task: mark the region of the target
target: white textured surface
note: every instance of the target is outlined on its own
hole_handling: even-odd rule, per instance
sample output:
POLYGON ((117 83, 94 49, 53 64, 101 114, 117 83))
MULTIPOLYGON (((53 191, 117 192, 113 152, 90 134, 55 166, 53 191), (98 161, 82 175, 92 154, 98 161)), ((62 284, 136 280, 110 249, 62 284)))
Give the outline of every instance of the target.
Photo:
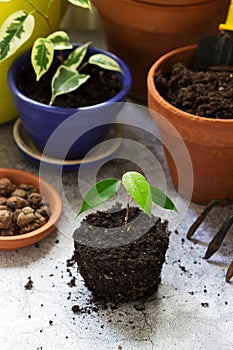
MULTIPOLYGON (((76 286, 71 288, 67 284, 71 279, 67 270, 66 260, 72 257, 73 249, 72 234, 77 223, 74 219, 74 213, 80 204, 81 196, 77 189, 77 172, 63 174, 63 195, 66 200, 63 214, 57 230, 37 245, 15 251, 0 251, 0 350, 50 350, 54 349, 77 350, 88 350, 92 349, 111 350, 117 349, 121 345, 123 350, 188 350, 229 350, 233 349, 233 283, 225 283, 226 269, 232 258, 233 238, 231 229, 220 250, 208 262, 202 259, 207 245, 222 222, 232 212, 232 207, 215 209, 195 235, 197 242, 188 241, 185 237, 188 227, 204 207, 192 203, 177 228, 178 232, 172 231, 166 263, 162 272, 162 281, 157 293, 146 302, 144 311, 137 311, 134 303, 106 309, 99 306, 97 311, 92 310, 94 305, 90 303, 90 295, 74 267, 70 267, 71 274, 76 277, 76 286), (77 315, 72 312, 71 307, 77 304, 81 307, 86 308, 86 312, 77 315), (27 291, 24 287, 30 275, 33 282, 33 288, 27 291)), ((39 169, 26 160, 16 148, 11 135, 12 123, 0 127, 0 167, 13 167, 30 171, 37 174, 39 169)), ((159 143, 126 128, 124 135, 150 148, 162 166, 166 179, 169 196, 176 197, 166 166, 163 153, 159 143)), ((98 177, 116 176, 123 171, 135 168, 127 161, 119 160, 105 165, 98 172, 98 177)), ((92 167, 82 173, 87 184, 92 177, 92 167)), ((150 175, 154 170, 146 159, 141 160, 150 175)), ((48 173, 48 178, 56 186, 57 181, 56 172, 48 173)), ((124 143, 118 154, 130 155, 130 151, 124 143)), ((179 206, 185 208, 187 204, 184 199, 179 198, 179 206)))

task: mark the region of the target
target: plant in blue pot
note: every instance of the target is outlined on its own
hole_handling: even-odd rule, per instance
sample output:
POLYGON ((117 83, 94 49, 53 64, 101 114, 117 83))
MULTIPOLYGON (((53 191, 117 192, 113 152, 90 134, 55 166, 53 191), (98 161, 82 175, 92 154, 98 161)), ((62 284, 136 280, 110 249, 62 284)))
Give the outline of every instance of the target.
MULTIPOLYGON (((17 58, 10 68, 8 75, 8 83, 12 93, 14 102, 22 122, 31 139, 38 148, 47 155, 63 159, 75 159, 83 157, 88 151, 104 139, 123 104, 115 103, 125 100, 131 85, 131 74, 126 64, 118 57, 104 50, 93 47, 91 43, 81 44, 70 44, 68 34, 60 30, 44 38, 39 38, 35 41, 31 51, 17 58)), ((89 0, 77 1, 85 4, 90 8, 89 0)))
POLYGON ((69 2, 68 0, 29 0, 0 0, 0 67, 0 84, 1 88, 0 93, 0 124, 5 123, 17 117, 17 112, 13 103, 7 81, 7 72, 12 62, 21 54, 31 48, 36 38, 48 35, 58 29, 61 21, 69 2), (24 27, 24 23, 27 24, 26 30, 17 30, 24 27), (46 14, 46 19, 41 15, 42 13, 46 14), (10 27, 13 21, 14 25, 14 28, 10 27))

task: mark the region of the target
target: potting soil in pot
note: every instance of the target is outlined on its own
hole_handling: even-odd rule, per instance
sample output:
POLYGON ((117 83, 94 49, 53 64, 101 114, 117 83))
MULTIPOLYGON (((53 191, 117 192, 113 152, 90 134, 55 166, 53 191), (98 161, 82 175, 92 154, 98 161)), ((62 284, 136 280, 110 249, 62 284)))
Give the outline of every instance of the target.
POLYGON ((160 282, 160 276, 169 242, 169 234, 166 221, 162 223, 160 219, 154 217, 150 218, 138 208, 130 208, 129 217, 129 224, 125 226, 125 209, 115 212, 98 212, 88 215, 82 222, 80 226, 74 233, 74 241, 75 249, 73 258, 77 262, 79 271, 88 287, 96 298, 105 302, 123 302, 136 300, 141 298, 145 298, 155 292, 160 282), (112 229, 111 232, 107 229, 112 229))
MULTIPOLYGON (((101 103, 113 97, 121 90, 122 82, 118 75, 113 72, 102 69, 100 67, 93 65, 89 65, 82 70, 83 74, 91 75, 87 82, 85 83, 76 90, 67 94, 61 95, 56 98, 53 105, 63 107, 76 108, 89 106, 101 103)), ((28 97, 44 104, 49 104, 51 96, 51 83, 55 70, 52 69, 41 77, 40 81, 36 81, 35 72, 31 66, 23 67, 21 73, 18 77, 17 82, 18 87, 21 92, 28 97)))
POLYGON ((211 67, 206 71, 194 71, 186 67, 181 63, 176 63, 173 67, 169 76, 164 77, 161 71, 155 75, 155 84, 161 96, 171 104, 179 109, 192 114, 207 118, 228 119, 233 119, 233 66, 217 66, 211 67))

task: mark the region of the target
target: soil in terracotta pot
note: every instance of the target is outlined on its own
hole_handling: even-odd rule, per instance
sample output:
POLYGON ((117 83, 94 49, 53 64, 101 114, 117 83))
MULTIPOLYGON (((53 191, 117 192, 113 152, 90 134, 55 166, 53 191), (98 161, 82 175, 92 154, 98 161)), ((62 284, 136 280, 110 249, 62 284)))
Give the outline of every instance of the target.
POLYGON ((82 222, 80 226, 74 233, 74 241, 75 249, 73 259, 77 262, 79 271, 84 279, 86 285, 92 292, 96 299, 105 302, 112 302, 116 303, 144 299, 155 292, 160 282, 160 275, 166 252, 168 248, 169 240, 169 234, 166 221, 162 223, 160 219, 153 217, 151 219, 138 208, 132 207, 129 213, 129 224, 125 226, 125 209, 115 212, 98 212, 88 215, 82 222))
MULTIPOLYGON (((75 108, 88 106, 98 104, 107 100, 115 96, 121 89, 122 85, 122 81, 116 73, 106 70, 94 65, 87 65, 82 71, 83 74, 91 75, 87 82, 85 83, 76 90, 70 93, 58 96, 53 105, 55 106, 75 108)), ((22 93, 32 99, 48 105, 51 97, 51 81, 55 71, 52 69, 43 76, 37 83, 35 79, 35 74, 31 65, 23 68, 17 79, 17 86, 22 93)))
POLYGON ((176 63, 172 68, 169 76, 164 77, 161 71, 155 74, 155 84, 160 94, 171 104, 179 109, 192 114, 207 118, 228 119, 233 119, 233 66, 217 66, 211 67, 206 71, 194 71, 186 67, 181 63, 176 63))

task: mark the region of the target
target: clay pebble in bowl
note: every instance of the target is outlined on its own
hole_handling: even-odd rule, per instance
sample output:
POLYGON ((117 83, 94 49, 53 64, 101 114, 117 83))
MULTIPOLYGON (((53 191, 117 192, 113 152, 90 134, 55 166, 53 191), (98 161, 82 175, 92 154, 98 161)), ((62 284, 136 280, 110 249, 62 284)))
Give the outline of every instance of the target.
POLYGON ((43 179, 35 175, 25 171, 11 168, 0 168, 0 179, 5 178, 9 179, 17 186, 24 184, 29 184, 35 187, 48 204, 50 211, 50 215, 48 220, 45 224, 38 228, 34 230, 27 233, 14 235, 15 236, 0 236, 0 250, 12 250, 22 248, 33 244, 39 241, 44 238, 52 232, 61 215, 62 211, 62 201, 60 196, 56 189, 53 186, 43 179))

